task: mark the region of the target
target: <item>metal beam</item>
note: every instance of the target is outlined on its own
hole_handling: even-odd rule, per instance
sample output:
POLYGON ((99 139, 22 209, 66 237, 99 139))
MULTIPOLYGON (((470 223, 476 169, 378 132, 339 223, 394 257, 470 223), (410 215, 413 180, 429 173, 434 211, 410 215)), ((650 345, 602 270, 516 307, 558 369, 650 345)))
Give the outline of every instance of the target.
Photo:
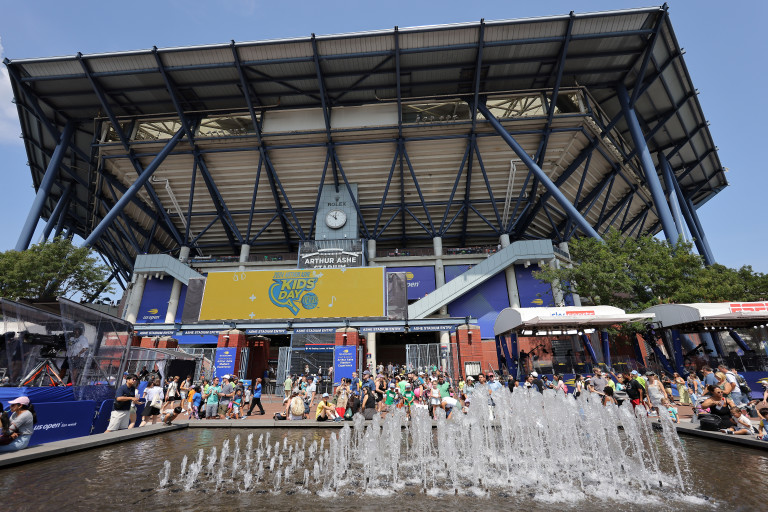
POLYGON ((99 224, 91 233, 85 241, 83 247, 91 247, 100 237, 105 230, 122 211, 138 192, 140 188, 144 186, 157 169, 178 143, 184 135, 184 129, 180 128, 176 133, 166 144, 164 148, 138 177, 99 224))
MULTIPOLYGON (((100 103, 111 122, 114 130, 128 154, 129 160, 133 166, 137 174, 141 176, 143 172, 142 166, 135 155, 125 134, 121 128, 119 121, 112 108, 102 87, 93 76, 89 66, 81 53, 77 53, 77 58, 100 103)), ((158 213, 163 219, 166 225, 168 231, 178 244, 182 245, 182 239, 172 222, 155 191, 151 186, 145 182, 144 188, 150 197, 158 213)))
POLYGON ((63 214, 64 210, 69 206, 69 198, 72 187, 72 182, 68 181, 61 196, 49 218, 44 228, 41 241, 47 240, 51 232, 58 223, 60 218, 63 214))
POLYGON ((633 106, 630 104, 630 100, 627 90, 620 82, 617 86, 617 94, 632 138, 640 160, 647 184, 649 188, 667 240, 672 244, 676 244, 679 234, 676 229, 657 173, 633 106))
POLYGON ((479 110, 495 130, 517 155, 542 184, 552 195, 565 211, 583 231, 587 235, 602 241, 600 236, 550 179, 546 174, 533 160, 520 145, 504 128, 501 124, 484 104, 481 103, 477 105, 479 110))
POLYGON ((70 140, 75 129, 75 123, 69 122, 65 126, 64 130, 59 139, 48 166, 42 179, 35 198, 31 206, 15 248, 16 251, 23 251, 28 248, 41 215, 42 210, 48 198, 52 187, 58 176, 59 168, 66 153, 70 140))

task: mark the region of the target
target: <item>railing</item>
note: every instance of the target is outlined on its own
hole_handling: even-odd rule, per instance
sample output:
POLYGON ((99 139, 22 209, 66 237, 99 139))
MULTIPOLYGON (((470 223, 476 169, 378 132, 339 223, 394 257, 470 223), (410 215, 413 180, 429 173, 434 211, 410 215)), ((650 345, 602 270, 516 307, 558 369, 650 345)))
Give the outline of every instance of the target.
MULTIPOLYGON (((457 248, 443 248, 443 256, 466 255, 491 255, 502 248, 498 245, 490 246, 476 246, 457 248)), ((423 256, 435 256, 434 249, 429 247, 422 248, 397 248, 387 250, 386 257, 392 257, 423 256)), ((383 256, 383 254, 378 255, 383 256)))

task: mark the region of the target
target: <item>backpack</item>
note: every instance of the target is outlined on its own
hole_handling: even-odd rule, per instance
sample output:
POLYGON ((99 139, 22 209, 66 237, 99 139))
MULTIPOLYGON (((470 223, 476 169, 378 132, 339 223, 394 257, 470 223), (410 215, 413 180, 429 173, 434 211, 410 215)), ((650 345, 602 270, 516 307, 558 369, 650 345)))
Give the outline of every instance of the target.
POLYGON ((303 401, 298 397, 294 397, 291 402, 290 409, 293 415, 298 416, 302 416, 305 412, 305 407, 303 401))
POLYGON ((752 391, 744 377, 738 374, 735 375, 738 384, 742 393, 742 394, 749 395, 752 391))
POLYGON ((699 429, 707 431, 719 431, 720 427, 720 417, 716 415, 710 414, 700 414, 699 417, 700 426, 699 429))

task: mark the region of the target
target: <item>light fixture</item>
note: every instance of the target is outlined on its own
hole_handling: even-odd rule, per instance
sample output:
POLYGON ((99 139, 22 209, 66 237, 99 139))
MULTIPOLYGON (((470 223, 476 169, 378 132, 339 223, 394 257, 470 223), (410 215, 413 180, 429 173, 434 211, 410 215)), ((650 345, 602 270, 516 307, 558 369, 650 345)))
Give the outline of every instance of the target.
POLYGON ((287 324, 286 331, 291 332, 293 331, 293 322, 292 320, 288 320, 287 324))

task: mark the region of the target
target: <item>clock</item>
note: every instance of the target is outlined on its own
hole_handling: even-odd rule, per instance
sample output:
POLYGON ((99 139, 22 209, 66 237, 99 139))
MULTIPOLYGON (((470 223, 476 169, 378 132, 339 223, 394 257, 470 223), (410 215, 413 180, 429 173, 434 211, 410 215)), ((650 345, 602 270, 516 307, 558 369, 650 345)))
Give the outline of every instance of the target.
POLYGON ((328 212, 325 219, 326 224, 329 228, 334 229, 340 229, 346 224, 347 220, 347 216, 345 212, 339 209, 335 209, 328 212))

